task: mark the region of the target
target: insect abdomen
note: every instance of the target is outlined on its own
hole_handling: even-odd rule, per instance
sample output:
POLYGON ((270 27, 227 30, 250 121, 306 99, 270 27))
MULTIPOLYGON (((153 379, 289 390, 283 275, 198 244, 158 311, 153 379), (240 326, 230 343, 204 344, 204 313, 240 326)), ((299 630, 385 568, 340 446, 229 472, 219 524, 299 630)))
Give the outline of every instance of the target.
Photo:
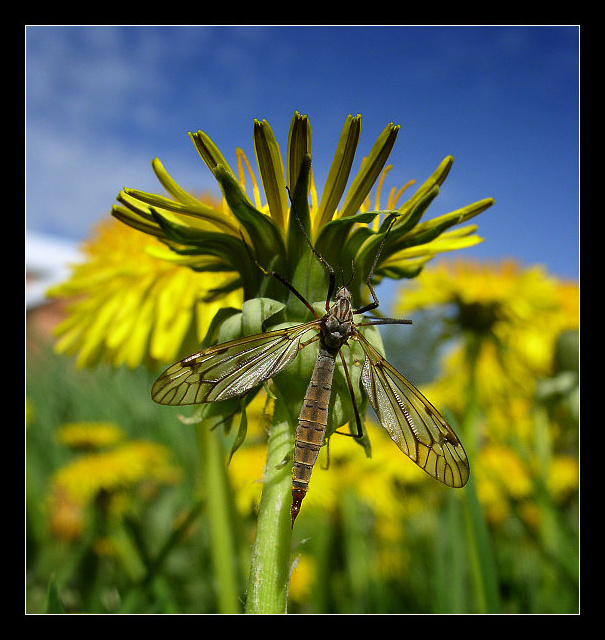
POLYGON ((320 345, 318 356, 304 400, 299 417, 295 441, 292 489, 293 502, 291 510, 292 524, 299 512, 302 500, 306 494, 313 467, 317 459, 320 449, 323 444, 327 422, 331 389, 337 351, 330 350, 320 345))

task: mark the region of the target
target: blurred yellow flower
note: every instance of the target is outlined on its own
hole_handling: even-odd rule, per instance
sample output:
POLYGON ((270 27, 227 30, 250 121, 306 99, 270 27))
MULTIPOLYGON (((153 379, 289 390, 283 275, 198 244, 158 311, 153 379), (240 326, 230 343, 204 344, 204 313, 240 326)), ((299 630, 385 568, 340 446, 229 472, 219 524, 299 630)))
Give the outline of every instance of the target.
POLYGON ((177 261, 164 259, 165 248, 161 242, 109 218, 98 225, 93 236, 82 247, 86 260, 73 266, 71 278, 47 291, 50 297, 66 299, 69 303, 67 318, 56 327, 56 351, 70 355, 77 353, 77 366, 92 366, 103 360, 117 367, 124 364, 133 368, 144 362, 149 365, 170 362, 196 348, 204 337, 216 311, 223 306, 241 307, 241 293, 237 291, 225 294, 220 300, 212 299, 211 291, 227 282, 230 277, 222 273, 201 273, 181 267, 177 261))
POLYGON ((171 463, 169 450, 165 447, 155 443, 143 441, 129 441, 109 451, 96 452, 84 455, 56 471, 52 480, 52 486, 60 488, 77 502, 87 503, 101 491, 110 492, 132 487, 145 480, 149 480, 162 484, 172 484, 180 478, 180 470, 171 463))
POLYGON ((503 520, 508 514, 510 507, 509 499, 519 501, 533 497, 533 484, 531 476, 523 460, 511 448, 495 444, 483 447, 476 458, 474 466, 478 495, 483 504, 490 519, 494 522, 503 520))
MULTIPOLYGON (((396 305, 397 314, 405 316, 416 310, 443 307, 448 318, 447 330, 453 327, 457 335, 464 338, 472 335, 481 340, 476 365, 476 377, 479 393, 485 393, 481 404, 489 404, 489 398, 534 396, 536 377, 551 375, 555 342, 563 330, 578 327, 578 286, 571 282, 561 282, 549 275, 539 266, 524 268, 513 260, 504 260, 498 263, 484 262, 459 258, 451 261, 445 261, 425 270, 408 286, 401 289, 396 305)), ((465 354, 461 351, 452 351, 448 357, 445 374, 450 393, 443 389, 453 403, 467 383, 468 368, 464 363, 465 354), (456 371, 454 386, 450 371, 456 371)))
POLYGON ((57 436, 59 442, 73 449, 97 449, 114 445, 126 436, 123 432, 115 423, 97 422, 76 422, 72 423, 65 423, 58 429, 57 436))
MULTIPOLYGON (((97 496, 104 495, 110 498, 120 496, 123 491, 133 489, 147 483, 158 485, 174 484, 181 478, 181 469, 171 462, 169 449, 156 443, 141 441, 129 441, 117 445, 113 449, 84 454, 57 470, 51 478, 50 493, 50 529, 57 535, 71 539, 79 535, 83 527, 82 520, 85 508, 91 504, 97 496)), ((124 503, 114 500, 114 505, 124 503)))
POLYGON ((547 483, 549 492, 557 501, 561 501, 567 498, 570 494, 578 489, 579 483, 579 465, 578 460, 570 456, 560 455, 556 455, 550 462, 548 472, 547 483))
POLYGON ((297 602, 306 602, 313 587, 313 582, 315 578, 316 570, 314 563, 314 559, 302 553, 297 559, 291 574, 288 593, 291 600, 297 602))
POLYGON ((555 355, 559 338, 567 331, 578 329, 579 300, 577 283, 560 281, 549 275, 539 266, 523 268, 511 259, 495 263, 460 259, 428 268, 400 294, 396 311, 402 314, 439 307, 443 310, 444 333, 459 339, 444 357, 441 374, 428 388, 427 393, 440 406, 447 407, 461 424, 465 424, 470 396, 474 398, 478 412, 472 416, 473 436, 463 432, 461 436, 466 445, 471 444, 473 473, 479 497, 491 523, 501 523, 514 509, 530 526, 539 521, 538 486, 547 481, 553 498, 574 491, 577 485, 577 459, 569 456, 560 457, 555 450, 557 426, 550 422, 538 445, 535 409, 539 402, 538 383, 555 375, 555 355), (545 455, 548 460, 546 478, 542 477, 542 466, 539 462, 545 455))
MULTIPOLYGON (((461 330, 481 331, 492 330, 496 332, 503 331, 505 336, 513 335, 517 327, 535 325, 548 315, 550 325, 556 318, 552 318, 554 313, 561 313, 566 327, 575 320, 577 326, 577 289, 575 283, 562 283, 547 274, 540 265, 524 268, 511 258, 495 262, 459 258, 447 261, 443 260, 427 269, 401 293, 396 309, 400 313, 405 314, 418 309, 452 304, 456 312, 455 318, 461 330)), ((553 330, 557 334, 563 326, 560 320, 553 330)))
POLYGON ((77 540, 82 534, 84 530, 84 513, 85 509, 84 505, 79 502, 75 501, 60 487, 55 487, 52 492, 50 500, 49 527, 51 533, 58 538, 65 540, 77 540))

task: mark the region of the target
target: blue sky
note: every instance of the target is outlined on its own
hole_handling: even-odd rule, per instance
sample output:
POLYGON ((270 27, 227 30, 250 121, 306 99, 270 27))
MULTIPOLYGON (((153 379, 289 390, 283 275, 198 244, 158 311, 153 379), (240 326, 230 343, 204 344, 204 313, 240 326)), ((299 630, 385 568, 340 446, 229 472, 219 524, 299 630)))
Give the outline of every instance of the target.
POLYGON ((284 152, 290 120, 295 110, 309 116, 313 133, 313 162, 318 189, 323 183, 346 115, 362 114, 362 132, 357 156, 360 161, 389 121, 401 125, 386 186, 401 186, 413 177, 420 185, 447 154, 455 157, 454 167, 427 215, 433 217, 486 197, 494 197, 497 204, 477 219, 484 242, 462 254, 483 259, 516 258, 524 265, 543 264, 553 275, 576 279, 579 269, 579 31, 575 26, 549 27, 261 26, 153 27, 126 26, 74 27, 35 26, 26 28, 26 234, 44 233, 72 240, 84 240, 94 223, 108 214, 119 190, 125 186, 163 194, 149 163, 156 155, 179 185, 195 192, 218 189, 186 133, 203 129, 232 162, 238 145, 253 159, 252 119, 268 120, 284 152))

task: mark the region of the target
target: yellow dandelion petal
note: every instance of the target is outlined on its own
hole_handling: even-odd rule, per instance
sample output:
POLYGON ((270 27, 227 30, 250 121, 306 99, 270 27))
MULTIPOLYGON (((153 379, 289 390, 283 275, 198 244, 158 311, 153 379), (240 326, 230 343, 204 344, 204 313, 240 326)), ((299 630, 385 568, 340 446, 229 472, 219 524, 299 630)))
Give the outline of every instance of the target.
POLYGON ((238 167, 238 174, 240 183, 245 191, 245 173, 242 166, 242 160, 245 165, 252 184, 252 188, 255 206, 258 210, 262 210, 262 205, 259 187, 249 162, 245 154, 241 149, 237 148, 236 150, 238 167))
MULTIPOLYGON (((231 274, 197 272, 190 269, 182 269, 179 262, 165 260, 166 247, 155 240, 112 219, 98 225, 95 235, 82 246, 88 261, 74 267, 71 279, 49 291, 50 297, 68 299, 68 315, 56 328, 57 341, 54 347, 59 353, 77 354, 76 366, 91 366, 102 360, 109 361, 115 366, 125 365, 134 367, 145 361, 165 363, 178 357, 184 339, 192 329, 200 343, 212 318, 200 303, 211 289, 221 286, 235 277, 231 274)), ((221 298, 217 305, 236 305, 241 299, 240 292, 232 292, 221 298)))
POLYGON ((52 479, 53 491, 62 491, 72 500, 80 504, 88 504, 100 491, 113 492, 134 486, 144 480, 153 480, 160 483, 174 483, 180 478, 181 470, 170 463, 170 452, 165 446, 143 441, 129 441, 116 447, 112 450, 86 454, 56 471, 52 479))

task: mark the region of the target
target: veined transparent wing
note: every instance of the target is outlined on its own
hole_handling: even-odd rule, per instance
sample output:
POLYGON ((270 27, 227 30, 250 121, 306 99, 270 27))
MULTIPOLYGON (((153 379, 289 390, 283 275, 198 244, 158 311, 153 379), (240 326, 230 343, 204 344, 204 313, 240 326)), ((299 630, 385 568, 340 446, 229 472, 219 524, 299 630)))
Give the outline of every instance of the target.
POLYGON ((362 335, 357 334, 366 355, 361 375, 362 385, 380 422, 400 449, 412 460, 434 478, 450 487, 461 487, 465 485, 470 475, 470 467, 466 454, 458 437, 432 404, 402 375, 380 355, 362 335))
POLYGON ((299 351, 300 340, 303 334, 317 326, 318 320, 299 325, 245 337, 213 346, 180 361, 166 369, 155 382, 151 390, 152 399, 159 404, 172 405, 183 405, 207 403, 244 395, 251 389, 280 372, 291 363, 299 351))

